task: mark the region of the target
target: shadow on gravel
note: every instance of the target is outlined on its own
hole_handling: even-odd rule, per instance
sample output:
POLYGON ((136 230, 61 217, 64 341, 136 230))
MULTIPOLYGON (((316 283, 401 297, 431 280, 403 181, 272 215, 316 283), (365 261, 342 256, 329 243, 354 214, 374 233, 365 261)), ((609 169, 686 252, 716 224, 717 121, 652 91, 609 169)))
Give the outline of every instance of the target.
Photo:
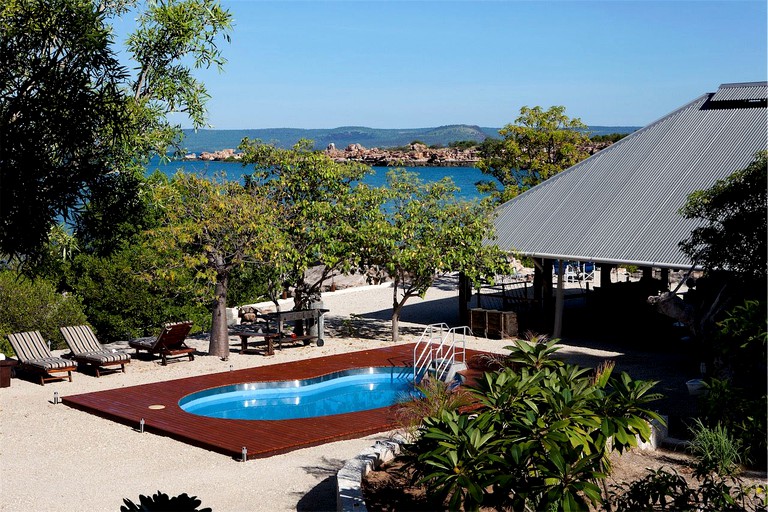
POLYGON ((336 510, 336 473, 342 468, 346 461, 335 459, 329 459, 322 457, 322 465, 311 466, 302 468, 307 474, 324 479, 300 498, 296 506, 296 510, 300 512, 315 512, 336 510))

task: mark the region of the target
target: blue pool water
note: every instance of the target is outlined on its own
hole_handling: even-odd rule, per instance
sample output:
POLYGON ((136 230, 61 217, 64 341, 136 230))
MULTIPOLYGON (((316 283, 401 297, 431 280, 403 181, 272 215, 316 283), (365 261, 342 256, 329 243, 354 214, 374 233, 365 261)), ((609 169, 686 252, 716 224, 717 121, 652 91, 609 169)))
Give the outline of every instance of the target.
POLYGON ((179 405, 183 410, 192 414, 224 419, 265 420, 279 420, 326 416, 380 408, 413 398, 417 392, 413 386, 413 369, 405 367, 370 367, 339 372, 312 379, 275 382, 260 382, 239 384, 210 389, 188 395, 179 401, 179 405))

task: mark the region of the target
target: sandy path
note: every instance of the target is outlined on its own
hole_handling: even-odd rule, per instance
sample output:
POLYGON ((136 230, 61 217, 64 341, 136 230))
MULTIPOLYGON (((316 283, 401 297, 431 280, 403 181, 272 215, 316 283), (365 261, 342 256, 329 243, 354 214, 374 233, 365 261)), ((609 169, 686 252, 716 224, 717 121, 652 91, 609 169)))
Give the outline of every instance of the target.
MULTIPOLYGON (((9 388, 0 389, 0 511, 118 510, 124 497, 137 501, 140 494, 150 495, 159 489, 173 496, 184 492, 200 497, 203 505, 218 511, 330 510, 335 508, 335 473, 345 461, 387 434, 305 449, 274 457, 241 463, 224 456, 153 434, 140 434, 131 428, 52 402, 55 390, 63 396, 229 370, 230 365, 236 369, 391 345, 388 319, 392 299, 392 288, 368 287, 325 294, 322 301, 328 310, 326 344, 322 347, 315 346, 287 348, 270 357, 232 353, 228 361, 201 355, 192 362, 184 360, 162 367, 155 361, 133 360, 125 374, 108 375, 98 378, 76 372, 72 382, 56 382, 41 386, 16 377, 9 388)), ((403 314, 403 342, 410 342, 424 327, 407 322, 429 323, 445 321, 454 326, 457 315, 457 289, 443 282, 430 290, 425 299, 412 299, 403 314)), ((499 351, 510 342, 470 338, 467 347, 480 350, 499 351)), ((597 359, 622 355, 609 349, 567 348, 597 359)), ((207 351, 207 340, 190 339, 202 353, 207 351)))

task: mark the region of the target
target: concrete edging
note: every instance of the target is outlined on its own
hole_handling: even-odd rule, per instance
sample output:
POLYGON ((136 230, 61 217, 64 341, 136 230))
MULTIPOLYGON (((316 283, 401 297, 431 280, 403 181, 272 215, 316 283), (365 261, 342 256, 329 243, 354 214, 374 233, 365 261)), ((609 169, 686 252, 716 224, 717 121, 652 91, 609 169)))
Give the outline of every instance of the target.
POLYGON ((353 459, 347 461, 343 467, 337 472, 337 504, 336 511, 341 512, 367 512, 362 490, 362 479, 371 471, 377 469, 383 464, 395 458, 400 452, 400 446, 406 441, 401 435, 395 434, 390 440, 378 441, 372 446, 364 450, 353 459))

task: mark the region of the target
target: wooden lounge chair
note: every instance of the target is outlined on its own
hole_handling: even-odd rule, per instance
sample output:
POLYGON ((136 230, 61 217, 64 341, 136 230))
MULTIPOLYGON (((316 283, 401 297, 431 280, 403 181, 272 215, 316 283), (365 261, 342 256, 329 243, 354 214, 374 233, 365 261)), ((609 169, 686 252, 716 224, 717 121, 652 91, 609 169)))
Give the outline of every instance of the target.
POLYGON ((192 321, 166 323, 163 330, 156 338, 139 338, 128 342, 129 346, 136 349, 137 354, 142 350, 162 356, 162 366, 167 365, 167 358, 170 356, 179 356, 188 355, 190 361, 194 360, 194 353, 195 349, 186 345, 185 340, 192 326, 192 321))
POLYGON ((20 333, 8 334, 8 338, 19 362, 19 369, 40 374, 40 384, 43 385, 47 381, 65 379, 72 381, 71 372, 77 368, 76 363, 70 360, 53 356, 39 331, 29 331, 20 333), (66 372, 66 376, 56 374, 66 372))
POLYGON ((106 349, 100 344, 89 325, 61 327, 60 330, 66 342, 72 353, 71 358, 77 362, 85 365, 89 365, 93 367, 97 377, 100 377, 100 372, 102 368, 112 366, 120 366, 121 371, 125 373, 125 364, 130 362, 131 358, 130 354, 123 352, 116 352, 106 349))

